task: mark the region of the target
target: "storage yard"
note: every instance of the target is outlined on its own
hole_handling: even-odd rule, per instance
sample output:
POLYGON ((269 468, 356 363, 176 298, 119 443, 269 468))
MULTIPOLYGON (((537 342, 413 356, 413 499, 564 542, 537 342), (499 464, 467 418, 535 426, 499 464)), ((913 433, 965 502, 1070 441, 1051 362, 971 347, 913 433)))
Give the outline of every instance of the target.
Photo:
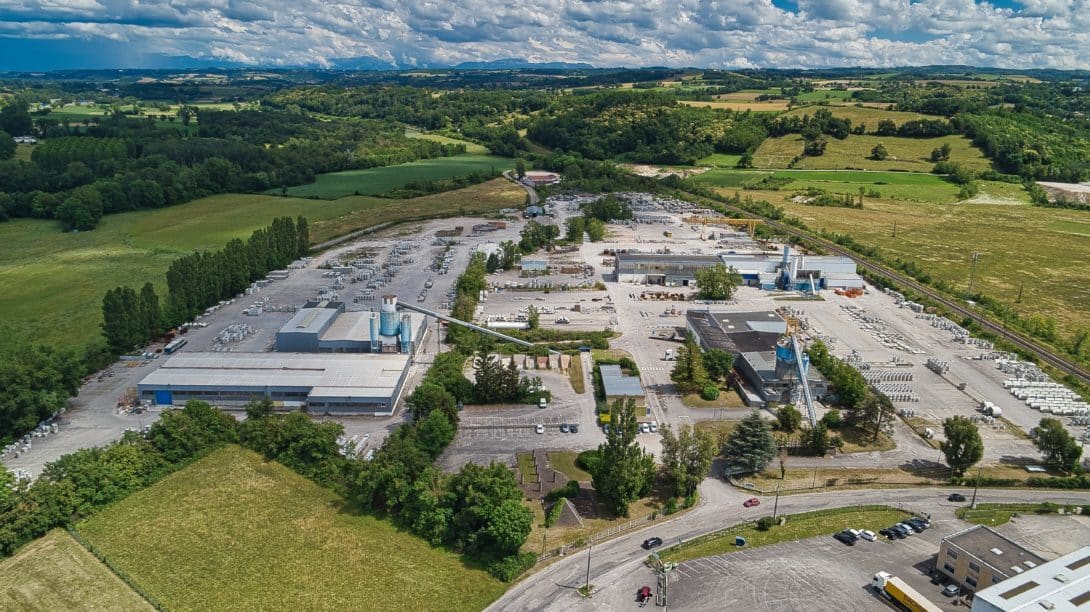
MULTIPOLYGON (((802 347, 818 338, 892 400, 907 422, 896 422, 899 449, 869 460, 880 465, 917 461, 940 465, 941 420, 957 414, 977 420, 985 440, 985 462, 1033 466, 1038 454, 1024 435, 1045 415, 1059 416, 1081 438, 1090 420, 1090 407, 1032 367, 970 336, 954 322, 932 315, 895 293, 862 288, 850 259, 816 256, 752 239, 750 222, 733 222, 690 203, 638 194, 618 194, 630 203, 636 219, 608 225, 605 240, 524 255, 518 267, 489 275, 490 290, 480 300, 474 323, 498 330, 527 328, 531 305, 537 312, 542 330, 607 331, 619 334, 610 344, 635 359, 648 411, 640 420, 673 423, 738 418, 749 409, 686 407, 670 380, 671 356, 687 329, 696 332, 705 349, 715 345, 694 321, 708 319, 736 355, 739 395, 746 404, 758 407, 787 402, 805 405, 792 343, 780 339, 789 330, 802 347), (695 271, 721 262, 739 269, 744 283, 728 303, 695 301, 695 271)), ((6 464, 33 474, 75 444, 103 443, 127 428, 141 429, 155 419, 162 406, 198 396, 237 409, 258 391, 286 409, 305 406, 314 416, 333 415, 346 424, 346 435, 373 449, 403 416, 398 407, 428 365, 443 333, 434 318, 400 308, 403 304, 449 313, 454 282, 474 252, 495 252, 503 240, 517 240, 527 221, 514 210, 502 221, 463 217, 396 228, 358 239, 269 275, 235 300, 216 306, 191 323, 166 356, 150 346, 149 358, 123 362, 84 387, 72 410, 58 419, 59 431, 15 445, 4 456, 6 464), (298 362, 340 380, 334 385, 317 374, 301 374, 276 386, 273 371, 298 362), (330 374, 349 361, 358 373, 347 377, 330 374), (231 369, 246 366, 248 380, 228 380, 231 369), (368 371, 390 377, 388 383, 372 384, 368 371), (333 395, 355 408, 334 408, 333 395), (388 353, 405 355, 395 365, 388 353)), ((557 400, 552 410, 473 408, 444 461, 451 466, 482 458, 510 460, 514 452, 546 446, 579 450, 601 443, 590 376, 594 361, 578 353, 588 393, 574 393, 566 369, 541 363, 538 374, 557 400), (559 434, 559 424, 580 423, 579 435, 559 434), (548 434, 531 434, 539 423, 548 434)), ((561 224, 592 197, 562 196, 543 201, 544 222, 561 224)), ((816 371, 807 370, 816 419, 826 411, 820 401, 827 384, 816 371)), ((648 449, 658 450, 658 435, 640 434, 648 449)), ((865 459, 846 455, 833 460, 849 467, 865 459)))

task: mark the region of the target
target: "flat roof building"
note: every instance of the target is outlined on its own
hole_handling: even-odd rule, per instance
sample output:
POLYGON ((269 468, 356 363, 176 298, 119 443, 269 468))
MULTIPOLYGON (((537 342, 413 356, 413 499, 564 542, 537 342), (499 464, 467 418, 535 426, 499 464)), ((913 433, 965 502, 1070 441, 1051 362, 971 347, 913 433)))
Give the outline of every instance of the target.
POLYGON ((395 312, 396 299, 386 295, 381 312, 365 311, 346 312, 342 302, 325 302, 313 303, 299 310, 276 334, 276 350, 280 352, 329 352, 340 353, 397 352, 414 353, 426 330, 425 316, 419 313, 395 312))
POLYGON ((996 584, 1046 563, 1045 559, 1025 548, 1013 540, 986 526, 977 525, 943 537, 936 561, 936 570, 957 582, 965 592, 973 592, 996 584))
POLYGON ((411 360, 409 354, 393 353, 349 354, 286 353, 197 353, 174 354, 136 386, 140 398, 161 405, 180 405, 189 400, 201 400, 220 405, 239 406, 256 399, 267 399, 285 406, 305 406, 311 414, 392 414, 402 391, 411 360))
POLYGON ((638 408, 646 408, 646 395, 638 376, 624 375, 620 366, 603 364, 599 366, 604 392, 607 402, 611 404, 616 400, 621 399, 625 400, 629 398, 634 399, 638 408))
POLYGON ((1084 612, 1090 608, 1090 546, 1086 546, 1052 561, 1028 568, 998 584, 982 589, 975 594, 971 612, 1035 612, 1045 610, 1056 612, 1084 612))
POLYGON ((620 252, 616 254, 616 281, 624 282, 686 286, 694 284, 697 271, 721 263, 738 271, 744 284, 765 289, 810 290, 812 281, 814 289, 826 289, 863 287, 863 280, 857 273, 856 263, 850 257, 804 255, 785 247, 783 255, 775 256, 764 253, 725 253, 717 255, 692 255, 688 254, 620 252))

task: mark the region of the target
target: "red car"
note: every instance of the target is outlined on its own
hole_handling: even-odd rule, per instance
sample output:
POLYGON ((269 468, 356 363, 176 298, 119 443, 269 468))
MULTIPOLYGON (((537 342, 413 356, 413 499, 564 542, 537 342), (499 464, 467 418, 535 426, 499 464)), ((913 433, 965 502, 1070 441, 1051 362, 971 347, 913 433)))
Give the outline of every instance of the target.
POLYGON ((645 605, 652 596, 651 588, 645 585, 638 590, 637 595, 637 601, 641 606, 645 605))
POLYGON ((743 506, 748 508, 757 506, 760 504, 760 500, 757 498, 750 498, 743 503, 743 506))

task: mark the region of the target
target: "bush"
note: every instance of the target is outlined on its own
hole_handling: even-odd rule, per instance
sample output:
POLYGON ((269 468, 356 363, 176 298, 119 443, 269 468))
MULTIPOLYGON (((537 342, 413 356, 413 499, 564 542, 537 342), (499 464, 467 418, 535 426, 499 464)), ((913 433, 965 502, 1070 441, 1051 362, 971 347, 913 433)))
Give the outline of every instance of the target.
POLYGON ((554 526, 559 519, 564 507, 564 503, 561 501, 557 501, 549 510, 545 518, 545 527, 548 528, 554 526))
POLYGON ((677 500, 672 497, 667 500, 662 510, 662 514, 666 516, 670 515, 678 511, 677 500))
POLYGON ((600 457, 597 450, 589 450, 578 453, 575 463, 577 466, 593 475, 595 472, 600 462, 600 457))
POLYGON ((696 502, 697 497, 695 492, 688 495, 685 499, 683 503, 683 508, 691 508, 696 502))
POLYGON ((759 519, 756 524, 756 528, 760 531, 766 531, 770 529, 775 525, 775 521, 772 517, 768 516, 764 516, 759 519))
POLYGON ((1038 508, 1034 511, 1038 514, 1053 514, 1058 512, 1059 508, 1057 504, 1049 502, 1042 502, 1038 508))
POLYGON ((1090 489, 1090 479, 1083 475, 1072 477, 1031 477, 1026 480, 1026 485, 1031 487, 1066 489, 1090 489))
MULTIPOLYGON (((1022 482, 1017 479, 1009 479, 989 477, 981 477, 979 480, 979 486, 988 487, 1005 487, 1016 486, 1022 482)), ((949 484, 957 485, 972 486, 978 484, 978 479, 974 476, 967 476, 963 477, 952 477, 949 484)), ((1037 485, 1041 487, 1046 485, 1037 485)))
POLYGON ((700 392, 700 397, 705 400, 710 401, 718 399, 720 392, 718 387, 714 385, 709 385, 702 388, 700 392))
POLYGON ((500 580, 506 582, 510 582, 519 577, 533 566, 536 562, 536 555, 529 552, 522 552, 517 554, 506 557, 489 565, 488 570, 491 575, 500 580))
POLYGON ((561 498, 573 498, 577 496, 580 489, 579 482, 575 480, 569 480, 564 486, 556 489, 548 493, 544 498, 548 501, 555 501, 561 498))
POLYGON ((819 420, 829 429, 838 429, 843 423, 841 412, 836 409, 831 409, 819 420))

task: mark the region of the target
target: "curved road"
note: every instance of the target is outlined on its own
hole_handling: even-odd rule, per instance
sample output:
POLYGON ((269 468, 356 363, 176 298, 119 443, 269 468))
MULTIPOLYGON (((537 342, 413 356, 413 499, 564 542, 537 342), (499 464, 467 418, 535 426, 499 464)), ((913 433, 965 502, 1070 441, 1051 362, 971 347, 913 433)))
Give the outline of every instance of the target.
MULTIPOLYGON (((653 534, 664 539, 664 547, 735 524, 768 515, 772 498, 765 498, 759 508, 744 508, 742 503, 750 494, 737 491, 720 481, 708 479, 701 486, 701 504, 679 518, 634 531, 595 547, 591 552, 590 583, 601 586, 610 585, 641 569, 648 553, 639 546, 643 540, 653 534)), ((596 598, 582 599, 575 590, 585 583, 588 553, 584 549, 541 570, 517 584, 485 610, 495 611, 553 610, 609 608, 609 602, 596 598)), ((946 502, 947 488, 910 488, 912 489, 848 490, 827 493, 781 496, 778 503, 779 514, 789 514, 822 509, 875 504, 884 504, 914 511, 951 516, 954 510, 962 505, 946 502)), ((1090 503, 1090 492, 980 489, 977 502, 1040 502, 1043 498, 1060 503, 1090 503)))
POLYGON ((504 177, 520 186, 527 192, 529 199, 527 206, 537 206, 539 201, 539 196, 534 188, 523 183, 514 176, 514 171, 508 170, 503 173, 504 177))
POLYGON ((717 205, 748 218, 758 219, 770 226, 787 234, 813 241, 831 252, 851 258, 861 267, 889 278, 900 284, 916 291, 943 305, 960 316, 970 318, 983 327, 1012 343, 1034 354, 1043 361, 1067 374, 1074 376, 1085 384, 1090 385, 1090 371, 1016 333, 1011 331, 910 277, 875 263, 838 244, 794 227, 731 205, 716 201, 717 205))

